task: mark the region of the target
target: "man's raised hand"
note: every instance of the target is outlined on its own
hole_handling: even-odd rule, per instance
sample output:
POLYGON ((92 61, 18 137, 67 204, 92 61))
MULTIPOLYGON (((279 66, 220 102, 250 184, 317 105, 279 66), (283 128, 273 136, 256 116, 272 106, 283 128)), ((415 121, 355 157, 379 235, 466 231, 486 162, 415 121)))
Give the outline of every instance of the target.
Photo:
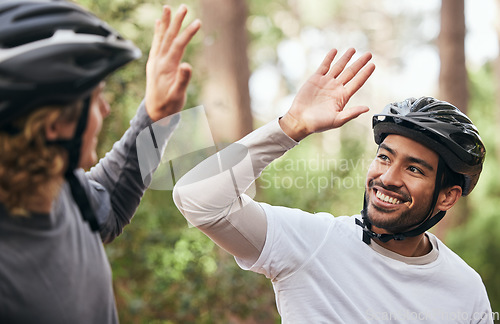
POLYGON ((375 65, 369 62, 372 57, 371 53, 366 53, 348 67, 345 68, 355 53, 355 49, 349 49, 336 63, 332 65, 333 60, 337 54, 337 50, 333 49, 327 55, 318 69, 301 88, 295 98, 290 109, 280 120, 280 125, 285 133, 298 142, 312 133, 320 132, 339 127, 369 110, 367 106, 361 106, 344 109, 347 103, 354 93, 358 91, 374 71, 375 65))

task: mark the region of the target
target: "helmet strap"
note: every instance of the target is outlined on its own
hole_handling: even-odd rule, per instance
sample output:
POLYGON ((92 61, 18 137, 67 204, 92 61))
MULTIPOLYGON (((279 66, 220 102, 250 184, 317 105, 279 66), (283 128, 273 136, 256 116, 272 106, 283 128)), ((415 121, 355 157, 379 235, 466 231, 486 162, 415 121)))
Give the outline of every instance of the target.
POLYGON ((442 177, 444 170, 444 163, 441 158, 439 158, 435 186, 432 203, 427 216, 423 221, 414 228, 408 231, 394 234, 379 234, 372 231, 372 224, 367 215, 367 203, 366 194, 364 195, 363 208, 361 212, 362 220, 356 219, 356 224, 363 228, 363 232, 362 241, 369 245, 371 244, 371 239, 377 239, 384 243, 393 239, 397 241, 403 240, 409 237, 414 237, 423 233, 438 223, 445 215, 447 211, 439 211, 433 218, 432 216, 441 188, 442 177))
POLYGON ((99 225, 96 216, 83 187, 75 173, 78 168, 82 143, 83 135, 88 122, 90 111, 90 104, 91 98, 90 96, 83 100, 83 107, 73 138, 68 140, 60 140, 48 141, 47 144, 60 146, 66 150, 68 154, 68 165, 64 177, 68 181, 72 195, 81 213, 83 219, 88 222, 93 231, 99 231, 99 225))

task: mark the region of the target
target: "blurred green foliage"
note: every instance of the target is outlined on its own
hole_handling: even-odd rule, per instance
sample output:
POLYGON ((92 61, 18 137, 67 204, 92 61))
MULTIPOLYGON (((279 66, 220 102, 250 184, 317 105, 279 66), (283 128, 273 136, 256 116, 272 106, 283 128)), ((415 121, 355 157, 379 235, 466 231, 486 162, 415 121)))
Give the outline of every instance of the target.
POLYGON ((447 245, 459 255, 481 275, 487 289, 493 311, 500 312, 500 276, 495 268, 500 267, 500 240, 497 239, 500 232, 499 204, 500 200, 500 172, 499 168, 500 162, 500 138, 498 134, 498 127, 500 112, 497 105, 496 80, 492 63, 484 65, 481 69, 469 73, 471 98, 469 106, 469 115, 479 130, 487 151, 485 163, 481 177, 475 189, 468 198, 471 209, 471 215, 467 222, 461 226, 453 229, 446 238, 447 245))
MULTIPOLYGON (((275 307, 274 296, 271 284, 265 277, 239 269, 232 256, 223 251, 198 230, 189 226, 172 201, 171 191, 147 191, 131 223, 117 239, 106 247, 113 271, 115 292, 121 323, 222 323, 251 317, 259 323, 273 323, 279 321, 275 307)), ((137 45, 143 52, 142 58, 111 75, 107 81, 106 94, 113 110, 106 121, 100 136, 99 152, 102 157, 128 127, 129 123, 144 95, 145 83, 145 67, 153 33, 154 20, 160 17, 164 2, 137 0, 110 1, 104 0, 93 1, 81 0, 77 2, 86 7, 137 45)), ((193 77, 189 86, 186 107, 199 106, 198 100, 202 79, 193 77)), ((184 60, 194 65, 200 49, 201 37, 197 36, 192 40, 184 56, 184 60)), ((193 20, 192 16, 200 16, 188 1, 169 1, 169 5, 175 10, 182 3, 186 3, 190 10, 186 23, 193 20)))
MULTIPOLYGON (((276 323, 280 322, 276 309, 271 283, 263 276, 239 269, 231 256, 217 247, 204 235, 196 229, 190 228, 173 203, 170 191, 148 191, 145 196, 130 226, 126 227, 122 235, 106 247, 112 265, 119 315, 122 323, 237 323, 239 319, 251 318, 257 323, 276 323)), ((325 135, 315 135, 305 140, 297 147, 269 166, 258 181, 257 200, 302 209, 313 212, 326 211, 336 215, 350 215, 361 211, 366 171, 374 153, 373 143, 367 144, 368 135, 350 122, 349 126, 334 134, 339 138, 337 151, 324 150, 325 135)), ((469 109, 471 117, 480 130, 488 150, 484 173, 476 189, 469 198, 472 216, 464 226, 451 230, 446 243, 481 274, 487 288, 494 311, 500 311, 500 276, 496 274, 496 267, 500 265, 500 241, 495 239, 500 230, 497 206, 500 197, 499 170, 500 156, 497 132, 499 113, 495 101, 495 84, 492 66, 487 66, 470 74, 471 103, 469 109)), ((78 0, 77 2, 90 9, 142 49, 144 56, 108 78, 107 94, 112 106, 112 114, 107 120, 101 135, 99 150, 101 157, 123 133, 144 95, 145 83, 145 66, 153 32, 154 20, 161 15, 162 0, 78 0)), ((268 1, 257 0, 249 2, 250 57, 252 69, 267 60, 276 61, 275 46, 286 34, 276 23, 274 13, 289 10, 287 0, 268 1)), ((194 75, 188 90, 187 107, 199 106, 198 96, 204 80, 196 77, 196 63, 202 43, 202 37, 197 35, 186 51, 185 60, 194 65, 194 75)), ((182 1, 188 3, 191 17, 199 16, 197 1, 182 1)), ((175 10, 181 1, 168 1, 175 10)))
POLYGON ((263 322, 274 322, 274 298, 271 285, 264 277, 240 270, 231 256, 217 247, 203 234, 195 228, 190 228, 185 220, 175 207, 169 191, 149 191, 143 199, 141 206, 132 223, 115 242, 106 247, 112 264, 115 288, 120 316, 122 323, 221 323, 231 316, 246 317, 258 310, 263 322))

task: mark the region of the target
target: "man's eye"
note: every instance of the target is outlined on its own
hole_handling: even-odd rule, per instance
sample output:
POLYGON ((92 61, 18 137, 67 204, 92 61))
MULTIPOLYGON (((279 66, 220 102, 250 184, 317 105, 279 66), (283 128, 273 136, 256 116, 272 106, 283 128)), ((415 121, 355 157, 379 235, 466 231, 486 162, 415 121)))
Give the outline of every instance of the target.
POLYGON ((382 154, 380 154, 376 157, 379 159, 383 161, 386 161, 390 159, 386 156, 387 155, 382 154))
POLYGON ((423 172, 418 168, 414 166, 411 166, 408 168, 410 172, 414 173, 423 174, 423 172))

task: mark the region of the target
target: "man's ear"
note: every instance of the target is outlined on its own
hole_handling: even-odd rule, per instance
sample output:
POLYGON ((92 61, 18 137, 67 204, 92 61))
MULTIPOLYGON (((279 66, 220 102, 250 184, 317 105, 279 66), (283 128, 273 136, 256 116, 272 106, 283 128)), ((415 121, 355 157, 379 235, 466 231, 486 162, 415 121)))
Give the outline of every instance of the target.
POLYGON ((460 186, 456 185, 454 186, 442 189, 439 195, 438 200, 436 204, 436 208, 440 210, 445 211, 449 210, 458 200, 461 197, 462 193, 462 189, 460 186))

